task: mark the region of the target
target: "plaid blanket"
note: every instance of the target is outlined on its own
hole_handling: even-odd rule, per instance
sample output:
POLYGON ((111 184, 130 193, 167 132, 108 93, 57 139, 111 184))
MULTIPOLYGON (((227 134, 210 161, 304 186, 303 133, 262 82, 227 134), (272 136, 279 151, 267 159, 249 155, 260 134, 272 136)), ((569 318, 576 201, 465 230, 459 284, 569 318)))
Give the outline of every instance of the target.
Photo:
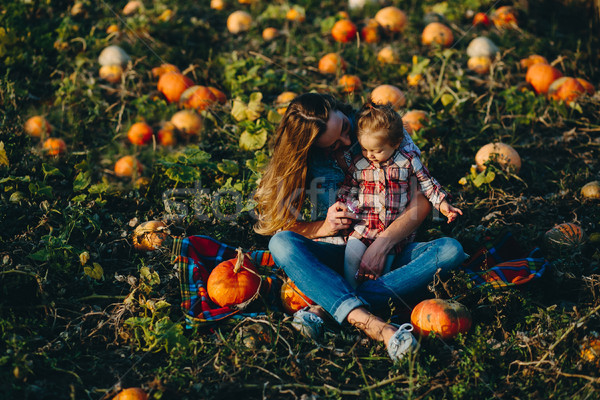
MULTIPOLYGON (((213 268, 221 262, 237 257, 236 248, 220 242, 208 236, 192 236, 178 241, 177 246, 181 248, 175 256, 175 260, 180 276, 181 302, 188 328, 195 324, 210 325, 230 317, 239 318, 260 315, 261 311, 250 313, 229 307, 220 307, 213 303, 207 294, 206 283, 213 268)), ((485 244, 462 265, 472 279, 475 287, 496 289, 523 284, 541 277, 548 264, 537 248, 529 253, 523 251, 511 233, 506 233, 497 240, 487 239, 485 244)), ((254 250, 246 253, 261 271, 267 271, 272 279, 267 292, 262 294, 268 305, 278 309, 280 283, 276 276, 278 270, 268 250, 254 250)))

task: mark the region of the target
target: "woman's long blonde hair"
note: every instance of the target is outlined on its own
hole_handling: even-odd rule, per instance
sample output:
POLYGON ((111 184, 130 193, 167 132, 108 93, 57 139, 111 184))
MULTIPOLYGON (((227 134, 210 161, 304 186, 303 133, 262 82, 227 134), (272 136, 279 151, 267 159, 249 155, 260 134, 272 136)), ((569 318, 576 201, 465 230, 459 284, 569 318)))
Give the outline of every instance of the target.
POLYGON ((348 106, 341 103, 331 96, 314 93, 306 93, 295 98, 289 105, 276 131, 274 141, 272 158, 260 182, 255 196, 258 221, 254 228, 257 233, 265 235, 271 235, 281 229, 289 229, 297 220, 304 201, 310 151, 317 138, 327 130, 327 122, 333 109, 347 112, 348 106))

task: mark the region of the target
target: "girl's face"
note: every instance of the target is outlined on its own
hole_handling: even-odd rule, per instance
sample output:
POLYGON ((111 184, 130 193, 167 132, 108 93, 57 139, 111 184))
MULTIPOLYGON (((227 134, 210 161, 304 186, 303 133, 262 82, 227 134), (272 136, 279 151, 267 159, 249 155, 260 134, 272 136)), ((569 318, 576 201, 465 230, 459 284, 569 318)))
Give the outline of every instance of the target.
POLYGON ((317 138, 315 145, 320 148, 326 149, 329 151, 334 151, 342 147, 350 146, 351 142, 350 135, 350 130, 351 126, 348 117, 339 110, 331 111, 327 124, 327 130, 317 138))
POLYGON ((397 147, 397 146, 391 144, 385 140, 383 135, 379 133, 373 133, 371 134, 363 134, 358 139, 361 146, 363 156, 372 163, 378 165, 388 160, 393 154, 397 147))

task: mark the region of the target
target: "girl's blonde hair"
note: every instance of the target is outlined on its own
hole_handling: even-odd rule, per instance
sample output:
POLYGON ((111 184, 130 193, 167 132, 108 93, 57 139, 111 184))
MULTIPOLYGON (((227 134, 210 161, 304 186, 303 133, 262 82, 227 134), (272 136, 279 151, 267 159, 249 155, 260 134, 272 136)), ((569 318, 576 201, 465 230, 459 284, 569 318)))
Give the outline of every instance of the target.
POLYGON ((364 104, 357 116, 357 136, 360 141, 361 136, 378 133, 389 143, 394 146, 401 145, 405 139, 404 127, 401 115, 389 104, 378 104, 371 102, 364 104))
POLYGON ((332 111, 338 110, 347 113, 350 106, 345 105, 329 95, 309 93, 296 97, 289 105, 275 133, 272 158, 260 182, 255 196, 258 221, 253 228, 258 234, 271 235, 282 229, 289 229, 297 220, 305 198, 305 190, 307 178, 307 171, 312 147, 319 136, 327 130, 327 122, 332 111))

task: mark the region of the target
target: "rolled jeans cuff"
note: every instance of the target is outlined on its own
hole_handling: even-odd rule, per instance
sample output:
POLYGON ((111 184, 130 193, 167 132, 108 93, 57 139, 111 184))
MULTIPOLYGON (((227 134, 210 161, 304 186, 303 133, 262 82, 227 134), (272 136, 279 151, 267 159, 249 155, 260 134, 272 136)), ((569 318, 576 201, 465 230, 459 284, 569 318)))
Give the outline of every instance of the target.
POLYGON ((340 325, 344 322, 351 311, 359 307, 363 307, 370 308, 368 303, 360 297, 353 295, 348 295, 335 303, 333 307, 333 317, 340 325))

